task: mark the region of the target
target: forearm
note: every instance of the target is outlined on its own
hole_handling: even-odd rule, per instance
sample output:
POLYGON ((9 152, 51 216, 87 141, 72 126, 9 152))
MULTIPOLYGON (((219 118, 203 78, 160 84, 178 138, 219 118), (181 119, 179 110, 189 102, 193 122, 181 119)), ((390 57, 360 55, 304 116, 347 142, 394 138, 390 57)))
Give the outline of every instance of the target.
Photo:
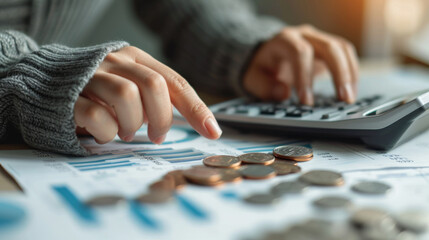
POLYGON ((0 61, 0 138, 4 136, 7 126, 12 125, 19 130, 25 142, 36 148, 69 154, 80 155, 86 154, 86 150, 80 145, 75 132, 76 127, 73 117, 73 107, 80 93, 94 73, 98 66, 109 52, 122 48, 127 43, 121 42, 109 43, 92 47, 82 48, 70 48, 60 45, 53 44, 39 47, 36 43, 22 33, 11 31, 0 32, 0 42, 1 46, 0 61))
POLYGON ((223 93, 235 91, 240 93, 242 89, 240 82, 243 69, 251 56, 256 46, 276 34, 284 25, 279 21, 269 18, 258 16, 247 1, 218 0, 214 1, 190 0, 179 1, 175 0, 135 0, 137 10, 141 19, 154 31, 160 36, 163 44, 163 50, 171 65, 186 77, 194 86, 203 88, 213 92, 223 93))

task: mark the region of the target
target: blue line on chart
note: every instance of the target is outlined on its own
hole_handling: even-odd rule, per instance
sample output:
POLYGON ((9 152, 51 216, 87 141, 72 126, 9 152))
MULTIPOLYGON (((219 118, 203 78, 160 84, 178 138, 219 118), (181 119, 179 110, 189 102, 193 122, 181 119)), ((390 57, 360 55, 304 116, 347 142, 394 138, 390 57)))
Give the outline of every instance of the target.
POLYGON ((173 159, 181 158, 190 157, 204 156, 206 154, 200 153, 196 153, 187 155, 173 156, 162 156, 162 157, 164 160, 173 159))
POLYGON ((93 155, 82 157, 68 157, 68 158, 73 160, 74 161, 86 160, 91 159, 105 157, 109 157, 115 155, 111 153, 107 153, 105 154, 93 155))
POLYGON ((178 201, 179 204, 182 208, 184 210, 189 214, 192 216, 196 217, 195 218, 207 220, 209 218, 208 213, 204 211, 201 207, 198 206, 193 202, 187 198, 183 195, 179 194, 176 194, 175 196, 178 201))
POLYGON ((83 165, 73 166, 76 168, 83 168, 92 167, 101 166, 112 165, 126 163, 131 163, 131 162, 127 160, 125 161, 110 162, 104 163, 99 163, 95 164, 83 165))
POLYGON ((183 160, 170 160, 167 162, 174 163, 179 163, 188 162, 202 160, 202 157, 198 157, 200 158, 195 158, 183 160))
POLYGON ((85 168, 77 169, 80 171, 85 171, 98 170, 114 168, 126 167, 135 165, 139 165, 135 163, 130 163, 128 164, 117 165, 111 166, 100 167, 92 168, 85 168))
POLYGON ((139 153, 154 152, 162 151, 167 150, 174 150, 171 148, 162 148, 158 149, 152 149, 140 150, 136 150, 132 152, 139 153))
POLYGON ((148 212, 147 208, 143 205, 133 200, 130 200, 129 203, 131 213, 134 215, 141 224, 154 230, 157 230, 161 228, 161 226, 158 221, 157 221, 148 214, 148 212))
POLYGON ((191 153, 195 151, 192 149, 187 149, 185 150, 178 150, 172 151, 174 150, 169 151, 153 153, 148 153, 143 155, 153 156, 164 155, 180 154, 185 153, 191 153))
POLYGON ((135 155, 124 155, 126 156, 122 156, 110 158, 97 160, 92 161, 78 162, 67 162, 68 164, 75 165, 82 164, 93 163, 102 161, 115 160, 126 158, 132 157, 135 155))
POLYGON ((52 187, 53 189, 62 199, 74 212, 78 217, 87 222, 97 222, 96 216, 94 211, 79 200, 79 198, 74 194, 70 188, 65 185, 57 185, 59 186, 54 186, 52 187))

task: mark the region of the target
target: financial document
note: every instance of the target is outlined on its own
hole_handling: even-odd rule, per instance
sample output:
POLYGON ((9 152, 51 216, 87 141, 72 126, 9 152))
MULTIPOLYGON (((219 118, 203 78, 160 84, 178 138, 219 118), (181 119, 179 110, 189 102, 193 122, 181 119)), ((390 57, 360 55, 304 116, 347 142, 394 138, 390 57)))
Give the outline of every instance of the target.
MULTIPOLYGON (((134 141, 129 143, 116 139, 109 144, 99 145, 91 138, 82 138, 81 143, 93 154, 88 157, 73 157, 35 150, 20 150, 0 151, 0 163, 23 188, 24 194, 0 193, 0 210, 9 209, 11 215, 16 216, 16 225, 3 228, 0 220, 0 239, 26 239, 36 236, 41 239, 145 239, 254 239, 268 231, 277 230, 294 223, 311 218, 321 218, 336 221, 345 221, 352 211, 364 207, 375 207, 383 209, 394 215, 405 210, 416 209, 429 212, 429 132, 425 132, 411 141, 388 152, 375 151, 359 144, 340 142, 259 135, 227 129, 220 140, 215 141, 204 139, 184 123, 173 126, 162 146, 149 143, 144 127, 137 133, 134 141), (148 191, 148 186, 169 171, 177 169, 185 169, 195 165, 201 165, 204 157, 217 154, 235 155, 254 152, 272 152, 273 148, 284 145, 303 146, 313 149, 314 157, 311 161, 299 163, 303 173, 311 170, 326 169, 342 172, 346 185, 339 187, 311 187, 302 194, 284 196, 276 204, 257 206, 245 203, 242 199, 254 193, 263 193, 278 182, 297 179, 300 173, 258 181, 246 180, 216 188, 188 185, 176 194, 174 201, 161 205, 137 204, 131 200, 140 194, 148 191), (353 202, 355 208, 345 213, 332 212, 315 208, 312 203, 316 199, 325 195, 345 196, 353 202), (350 186, 362 180, 377 180, 393 186, 387 195, 375 196, 362 195, 352 191, 350 186), (130 200, 115 206, 91 208, 82 204, 88 199, 101 194, 120 194, 130 200)), ((428 239, 428 235, 420 235, 421 239, 428 239)))

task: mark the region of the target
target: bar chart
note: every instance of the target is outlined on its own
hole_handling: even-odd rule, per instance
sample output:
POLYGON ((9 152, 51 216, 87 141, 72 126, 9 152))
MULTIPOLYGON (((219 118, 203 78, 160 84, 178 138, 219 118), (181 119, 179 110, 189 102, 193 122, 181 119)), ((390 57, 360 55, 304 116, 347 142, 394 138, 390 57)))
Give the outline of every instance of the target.
POLYGON ((139 164, 134 162, 133 162, 128 159, 135 156, 133 154, 119 155, 108 154, 101 156, 92 156, 91 159, 85 158, 85 161, 69 161, 66 163, 78 170, 83 172, 87 171, 102 170, 120 168, 133 166, 139 164))
POLYGON ((148 157, 159 158, 166 161, 170 163, 180 163, 197 161, 201 161, 204 157, 208 156, 208 154, 193 148, 178 149, 168 148, 162 148, 160 149, 154 149, 142 150, 134 151, 136 154, 141 156, 148 157))

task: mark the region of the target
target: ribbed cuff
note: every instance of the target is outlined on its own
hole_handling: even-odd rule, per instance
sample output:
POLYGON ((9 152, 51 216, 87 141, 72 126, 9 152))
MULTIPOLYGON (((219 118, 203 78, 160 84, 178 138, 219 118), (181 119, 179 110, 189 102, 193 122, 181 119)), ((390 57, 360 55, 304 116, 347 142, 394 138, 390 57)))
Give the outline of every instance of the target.
POLYGON ((15 98, 13 102, 19 121, 18 127, 21 131, 24 141, 31 146, 39 149, 74 155, 87 155, 88 151, 81 146, 75 132, 76 128, 74 120, 74 105, 80 93, 94 74, 99 65, 103 61, 107 54, 128 45, 126 42, 111 42, 105 44, 82 48, 71 48, 60 45, 46 45, 26 56, 9 71, 8 78, 14 86, 12 90, 15 91, 15 98))

